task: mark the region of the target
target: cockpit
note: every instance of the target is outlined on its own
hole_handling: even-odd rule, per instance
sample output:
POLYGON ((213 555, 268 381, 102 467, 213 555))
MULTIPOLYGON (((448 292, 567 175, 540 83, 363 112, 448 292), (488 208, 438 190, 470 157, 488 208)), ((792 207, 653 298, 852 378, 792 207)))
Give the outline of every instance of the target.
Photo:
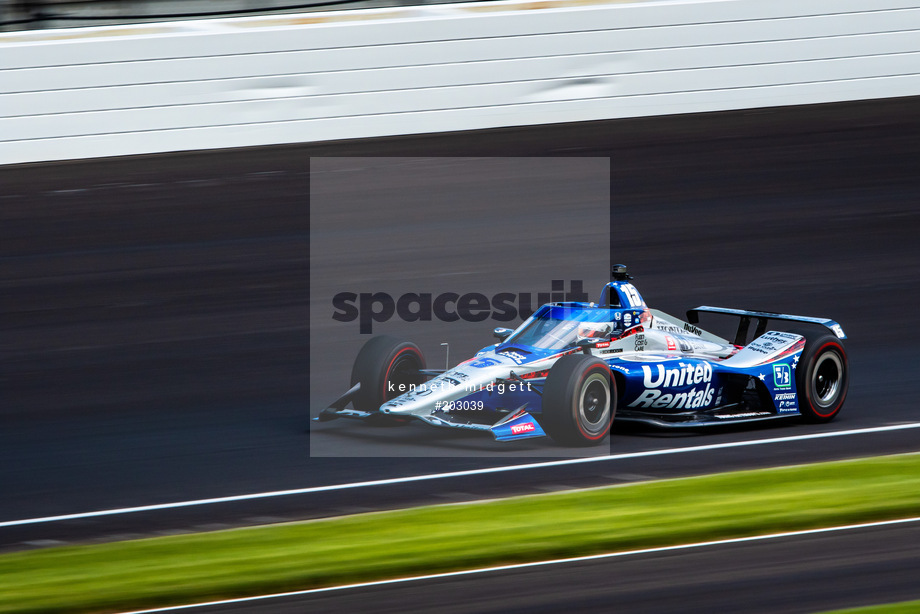
POLYGON ((591 307, 576 303, 559 303, 543 306, 518 328, 505 342, 542 349, 553 350, 571 347, 584 340, 598 341, 618 337, 623 331, 622 319, 617 317, 619 310, 597 307, 591 307))

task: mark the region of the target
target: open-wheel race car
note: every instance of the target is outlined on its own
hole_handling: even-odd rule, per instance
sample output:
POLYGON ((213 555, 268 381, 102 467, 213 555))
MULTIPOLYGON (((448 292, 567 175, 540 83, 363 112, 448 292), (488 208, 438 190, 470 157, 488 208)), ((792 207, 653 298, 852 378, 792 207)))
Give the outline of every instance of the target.
POLYGON ((496 328, 493 335, 499 340, 450 370, 430 369, 416 344, 386 336, 372 337, 359 352, 352 369, 351 388, 314 419, 324 421, 343 417, 394 423, 418 420, 437 426, 490 432, 496 440, 505 441, 548 435, 562 445, 593 445, 607 438, 614 419, 670 428, 703 427, 716 424, 758 421, 798 416, 809 422, 828 422, 840 412, 848 390, 848 360, 842 341, 846 337, 841 326, 833 320, 776 313, 703 306, 688 310, 686 321, 647 307, 622 264, 612 267, 612 281, 604 286, 598 303, 564 302, 545 304, 515 330, 496 328), (731 342, 699 328, 699 313, 723 314, 739 319, 736 336, 731 342), (786 330, 767 329, 770 322, 799 327, 786 330))

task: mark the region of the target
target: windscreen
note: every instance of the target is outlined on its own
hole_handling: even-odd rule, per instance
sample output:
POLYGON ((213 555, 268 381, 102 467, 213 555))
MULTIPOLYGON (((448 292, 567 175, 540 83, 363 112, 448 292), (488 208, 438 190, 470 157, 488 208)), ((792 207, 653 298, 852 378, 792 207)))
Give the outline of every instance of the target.
POLYGON ((552 305, 545 305, 519 327, 505 342, 508 343, 552 350, 574 346, 579 340, 586 339, 598 340, 609 337, 613 330, 613 311, 609 309, 586 307, 575 307, 552 305))

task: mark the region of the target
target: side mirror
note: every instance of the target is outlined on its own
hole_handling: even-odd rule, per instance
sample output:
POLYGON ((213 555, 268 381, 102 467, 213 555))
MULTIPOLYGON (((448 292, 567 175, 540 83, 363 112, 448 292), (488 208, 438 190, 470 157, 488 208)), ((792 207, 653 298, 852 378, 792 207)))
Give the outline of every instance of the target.
POLYGON ((502 342, 515 331, 511 329, 499 327, 493 330, 493 336, 502 342))

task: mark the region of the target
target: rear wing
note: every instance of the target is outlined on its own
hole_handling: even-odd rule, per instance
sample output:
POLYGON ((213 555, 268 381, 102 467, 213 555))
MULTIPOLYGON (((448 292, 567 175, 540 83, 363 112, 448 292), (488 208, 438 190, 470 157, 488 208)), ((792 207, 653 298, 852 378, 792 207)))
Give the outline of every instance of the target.
POLYGON ((740 317, 739 327, 734 341, 734 345, 745 345, 752 318, 758 322, 755 331, 755 338, 765 333, 768 320, 781 320, 823 325, 841 339, 847 339, 841 326, 836 322, 830 319, 757 311, 753 311, 707 306, 701 306, 687 311, 687 321, 692 324, 699 324, 699 313, 711 313, 731 315, 740 317))

